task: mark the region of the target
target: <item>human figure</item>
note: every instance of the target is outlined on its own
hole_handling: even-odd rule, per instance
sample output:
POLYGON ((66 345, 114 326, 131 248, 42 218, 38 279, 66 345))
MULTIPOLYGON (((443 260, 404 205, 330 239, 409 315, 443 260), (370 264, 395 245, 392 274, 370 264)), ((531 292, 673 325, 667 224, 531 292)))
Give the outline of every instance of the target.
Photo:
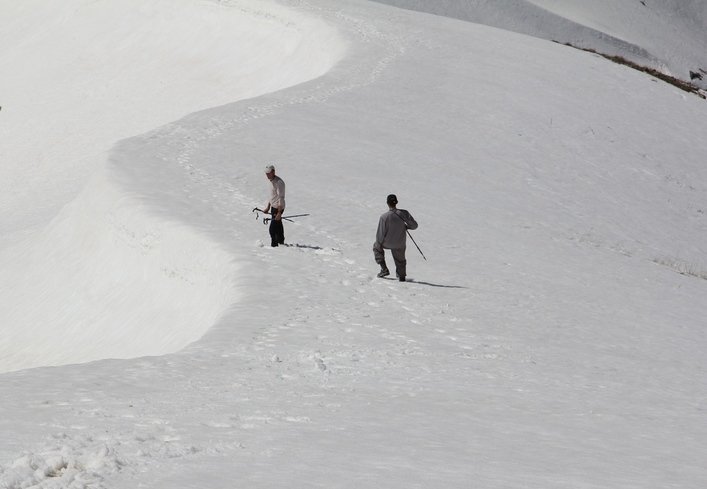
POLYGON ((269 232, 271 239, 271 246, 276 247, 281 244, 284 244, 284 229, 282 221, 282 217, 285 207, 285 184, 283 180, 275 174, 275 168, 272 164, 265 167, 266 176, 271 184, 271 192, 270 197, 264 209, 264 213, 269 213, 273 216, 270 221, 269 232))
POLYGON ((397 205, 398 201, 396 195, 390 194, 387 198, 387 203, 389 210, 381 215, 379 221, 376 236, 376 240, 373 246, 374 257, 376 262, 380 265, 381 269, 377 276, 382 278, 388 276, 390 273, 385 261, 384 249, 390 249, 395 265, 397 278, 401 281, 406 281, 406 260, 405 256, 407 232, 408 229, 412 230, 417 229, 418 224, 409 212, 403 209, 397 209, 397 205))

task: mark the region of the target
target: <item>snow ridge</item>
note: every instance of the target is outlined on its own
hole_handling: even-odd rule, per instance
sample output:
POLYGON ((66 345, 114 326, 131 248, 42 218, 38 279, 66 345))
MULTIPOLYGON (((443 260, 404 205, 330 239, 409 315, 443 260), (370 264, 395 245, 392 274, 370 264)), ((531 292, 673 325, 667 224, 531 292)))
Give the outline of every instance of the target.
POLYGON ((671 0, 658 2, 595 0, 505 0, 501 2, 486 0, 375 0, 385 4, 492 26, 585 49, 592 49, 609 56, 620 56, 640 65, 652 68, 707 90, 707 39, 704 34, 707 21, 707 5, 699 0, 671 0), (685 44, 679 40, 685 36, 691 41, 685 44), (691 73, 701 74, 702 78, 691 77, 691 73), (672 35, 675 30, 680 30, 681 36, 672 35))

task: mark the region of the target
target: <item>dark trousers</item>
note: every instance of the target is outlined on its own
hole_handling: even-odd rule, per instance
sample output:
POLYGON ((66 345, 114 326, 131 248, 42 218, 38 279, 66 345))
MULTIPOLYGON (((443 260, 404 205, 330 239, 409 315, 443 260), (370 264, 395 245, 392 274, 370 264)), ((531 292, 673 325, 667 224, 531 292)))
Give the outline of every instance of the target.
POLYGON ((269 231, 271 238, 271 246, 275 247, 280 244, 284 244, 285 239, 284 236, 284 229, 282 220, 276 220, 275 217, 279 211, 279 209, 271 208, 271 214, 272 218, 270 222, 269 231))
MULTIPOLYGON (((395 265, 397 277, 406 277, 406 261, 405 254, 406 248, 402 248, 400 249, 390 249, 395 265)), ((376 241, 373 246, 374 258, 376 262, 383 268, 387 268, 383 246, 376 241)))

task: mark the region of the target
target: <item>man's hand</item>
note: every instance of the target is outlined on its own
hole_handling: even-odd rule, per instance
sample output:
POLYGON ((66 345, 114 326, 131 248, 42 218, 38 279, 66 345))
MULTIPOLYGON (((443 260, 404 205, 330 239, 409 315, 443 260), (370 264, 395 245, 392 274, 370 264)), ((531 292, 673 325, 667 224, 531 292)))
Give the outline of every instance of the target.
POLYGON ((282 219, 282 213, 281 211, 279 212, 274 216, 275 220, 279 220, 278 221, 282 219))

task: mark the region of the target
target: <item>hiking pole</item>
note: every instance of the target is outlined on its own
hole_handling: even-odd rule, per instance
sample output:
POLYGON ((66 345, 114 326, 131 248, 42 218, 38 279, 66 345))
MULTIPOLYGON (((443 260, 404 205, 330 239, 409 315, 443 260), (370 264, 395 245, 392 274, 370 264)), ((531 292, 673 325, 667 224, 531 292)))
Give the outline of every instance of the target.
MULTIPOLYGON (((286 220, 290 222, 295 222, 290 218, 295 218, 309 216, 309 214, 297 214, 299 215, 294 215, 282 216, 281 219, 286 220)), ((270 217, 268 218, 264 218, 262 223, 266 224, 271 220, 274 218, 270 217)))
POLYGON ((300 214, 296 215, 292 215, 282 216, 282 219, 293 218, 295 218, 309 216, 309 214, 300 214))
MULTIPOLYGON (((264 218, 263 220, 263 224, 266 225, 270 222, 269 221, 273 220, 275 218, 264 218)), ((295 222, 290 219, 286 217, 281 217, 282 220, 285 220, 291 222, 295 222)))
POLYGON ((409 230, 406 229, 406 231, 408 235, 422 256, 425 261, 427 261, 426 257, 425 256, 419 247, 410 233, 409 230))

